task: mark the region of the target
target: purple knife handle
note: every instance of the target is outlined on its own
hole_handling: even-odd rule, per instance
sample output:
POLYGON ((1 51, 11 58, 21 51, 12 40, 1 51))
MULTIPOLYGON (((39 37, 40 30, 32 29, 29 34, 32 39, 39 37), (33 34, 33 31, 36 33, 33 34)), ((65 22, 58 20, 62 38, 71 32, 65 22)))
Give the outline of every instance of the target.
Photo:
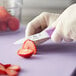
POLYGON ((53 32, 54 32, 55 28, 49 28, 51 29, 47 29, 46 31, 49 36, 50 38, 53 32))

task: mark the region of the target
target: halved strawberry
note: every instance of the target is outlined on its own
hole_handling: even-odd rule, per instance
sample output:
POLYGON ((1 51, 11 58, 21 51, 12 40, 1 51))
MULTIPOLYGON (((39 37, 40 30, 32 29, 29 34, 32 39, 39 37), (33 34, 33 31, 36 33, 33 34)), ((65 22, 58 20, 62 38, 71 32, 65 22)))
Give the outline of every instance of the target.
POLYGON ((27 49, 19 49, 17 53, 18 55, 23 57, 28 58, 32 56, 33 52, 33 50, 27 49))
POLYGON ((0 63, 0 75, 6 75, 6 73, 4 65, 0 63))
POLYGON ((18 76, 18 72, 14 70, 12 70, 8 68, 7 67, 6 71, 8 75, 9 76, 18 76))
POLYGON ((8 67, 8 69, 18 71, 20 71, 20 66, 16 65, 12 65, 8 67))
POLYGON ((28 49, 33 50, 33 52, 35 55, 37 51, 36 46, 32 40, 27 39, 23 44, 22 48, 24 49, 28 49))

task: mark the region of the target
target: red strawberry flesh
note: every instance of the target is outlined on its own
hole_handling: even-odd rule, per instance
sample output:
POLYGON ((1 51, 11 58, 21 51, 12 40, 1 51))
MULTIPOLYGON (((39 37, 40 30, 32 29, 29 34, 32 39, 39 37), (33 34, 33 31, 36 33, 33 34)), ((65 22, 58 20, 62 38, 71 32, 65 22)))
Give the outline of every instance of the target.
POLYGON ((29 49, 35 51, 32 53, 36 54, 37 50, 36 46, 32 40, 27 39, 23 44, 22 48, 25 49, 29 49))
POLYGON ((6 73, 4 65, 0 63, 0 75, 6 75, 6 73))
POLYGON ((33 52, 33 50, 27 49, 19 49, 19 51, 17 53, 18 55, 23 57, 28 58, 32 56, 33 52))
POLYGON ((4 64, 4 67, 7 68, 11 66, 11 64, 4 64))
POLYGON ((18 72, 14 70, 6 69, 6 71, 8 75, 9 76, 18 76, 18 72))
POLYGON ((20 71, 20 66, 16 65, 12 65, 8 67, 10 70, 20 71))

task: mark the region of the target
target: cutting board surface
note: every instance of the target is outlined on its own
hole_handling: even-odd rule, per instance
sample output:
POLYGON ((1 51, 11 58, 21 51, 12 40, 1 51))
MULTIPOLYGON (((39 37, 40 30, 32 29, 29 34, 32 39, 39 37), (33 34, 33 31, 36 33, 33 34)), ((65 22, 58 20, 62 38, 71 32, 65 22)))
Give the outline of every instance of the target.
POLYGON ((0 34, 0 62, 4 64, 10 64, 8 63, 13 64, 20 65, 22 70, 21 71, 19 75, 20 76, 70 76, 70 75, 75 68, 76 66, 76 43, 64 43, 56 44, 54 43, 50 40, 49 40, 42 44, 37 47, 37 55, 35 55, 28 59, 24 58, 21 57, 17 55, 17 53, 18 49, 22 47, 22 44, 18 45, 14 45, 13 43, 17 40, 19 40, 19 39, 24 37, 25 35, 25 27, 21 27, 19 31, 8 33, 0 34))

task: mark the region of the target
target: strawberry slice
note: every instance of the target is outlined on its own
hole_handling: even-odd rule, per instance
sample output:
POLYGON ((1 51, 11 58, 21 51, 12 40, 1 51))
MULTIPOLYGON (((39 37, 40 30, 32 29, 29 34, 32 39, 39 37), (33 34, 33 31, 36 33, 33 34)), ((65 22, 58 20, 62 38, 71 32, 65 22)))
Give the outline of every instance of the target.
POLYGON ((27 39, 23 44, 22 48, 24 49, 28 49, 33 50, 33 52, 35 55, 37 51, 36 46, 32 40, 27 39))
POLYGON ((12 70, 8 68, 7 67, 6 71, 8 75, 9 76, 18 76, 18 72, 14 70, 12 70))
POLYGON ((4 65, 0 63, 0 75, 6 75, 6 73, 4 65))
POLYGON ((18 76, 18 74, 20 70, 20 66, 17 65, 5 64, 0 63, 0 76, 7 76, 5 75, 12 76, 18 76))
POLYGON ((16 65, 12 65, 8 67, 8 69, 18 71, 20 71, 20 66, 16 65))
POLYGON ((28 58, 32 56, 33 52, 33 50, 27 49, 19 49, 17 53, 18 55, 23 57, 28 58))
POLYGON ((4 64, 4 67, 7 68, 11 66, 11 64, 4 64))

